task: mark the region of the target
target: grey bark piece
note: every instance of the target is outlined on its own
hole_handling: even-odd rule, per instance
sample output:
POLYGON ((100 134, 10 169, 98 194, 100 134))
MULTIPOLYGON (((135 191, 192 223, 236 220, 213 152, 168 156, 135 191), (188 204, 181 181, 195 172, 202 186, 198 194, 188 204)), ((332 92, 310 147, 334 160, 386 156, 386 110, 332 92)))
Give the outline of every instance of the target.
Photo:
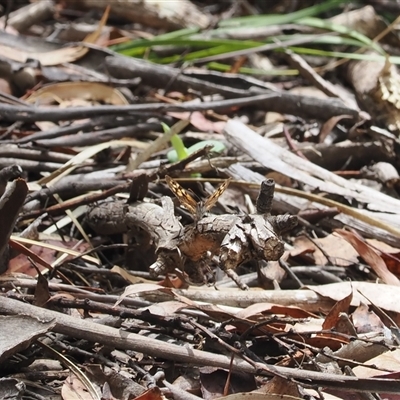
MULTIPOLYGON (((328 219, 324 221, 322 227, 332 229, 337 228, 343 224, 359 231, 369 237, 375 238, 396 247, 400 246, 399 235, 391 233, 386 230, 370 224, 345 213, 337 214, 334 219, 328 219)), ((275 194, 273 204, 275 211, 282 213, 296 214, 301 210, 308 208, 324 209, 328 207, 318 202, 311 202, 308 199, 279 192, 279 187, 275 194)), ((228 168, 226 172, 235 179, 260 184, 265 179, 264 176, 237 163, 228 168)), ((363 210, 357 210, 368 216, 380 219, 395 226, 400 226, 400 214, 380 213, 363 210)), ((272 224, 275 221, 271 220, 272 224)))
POLYGON ((17 315, 13 316, 0 316, 0 335, 2 339, 0 345, 0 362, 3 363, 13 355, 28 348, 35 340, 53 329, 55 325, 55 321, 51 318, 41 319, 26 315, 17 315))
POLYGON ((225 236, 221 244, 220 257, 222 263, 225 269, 233 269, 250 258, 250 250, 248 247, 246 234, 241 227, 237 226, 236 229, 231 229, 225 236))
POLYGON ((252 220, 250 225, 251 229, 248 234, 248 238, 251 242, 254 250, 252 252, 255 258, 262 259, 266 261, 277 261, 283 255, 284 249, 284 244, 277 236, 272 226, 264 215, 251 215, 252 220))
MULTIPOLYGON (((9 184, 0 198, 0 222, 1 220, 0 229, 0 274, 6 271, 8 267, 9 258, 10 254, 9 249, 9 240, 14 228, 17 219, 26 197, 28 191, 28 187, 26 183, 23 179, 19 178, 9 184)), ((18 165, 8 171, 11 175, 8 176, 14 176, 22 171, 18 165)))
POLYGON ((336 195, 340 195, 349 199, 353 199, 366 206, 370 210, 398 214, 400 207, 400 200, 394 198, 386 195, 373 189, 360 184, 348 181, 327 170, 299 157, 287 150, 279 146, 269 139, 262 137, 242 123, 234 120, 229 120, 225 128, 225 132, 230 142, 242 150, 264 166, 310 186, 315 189, 336 195))
MULTIPOLYGON (((97 232, 101 234, 107 233, 111 234, 127 232, 135 227, 139 227, 148 233, 149 237, 156 249, 157 261, 150 266, 150 271, 156 276, 166 272, 179 270, 186 271, 188 275, 202 281, 209 270, 208 265, 214 256, 218 257, 222 267, 225 271, 234 269, 242 263, 253 259, 269 261, 276 261, 281 257, 284 251, 284 244, 277 235, 269 219, 273 218, 267 214, 207 216, 184 228, 175 216, 172 200, 168 197, 162 197, 161 202, 162 207, 152 203, 138 202, 131 205, 117 202, 103 204, 91 210, 88 214, 88 223, 97 232)), ((240 287, 239 280, 235 279, 240 287)))

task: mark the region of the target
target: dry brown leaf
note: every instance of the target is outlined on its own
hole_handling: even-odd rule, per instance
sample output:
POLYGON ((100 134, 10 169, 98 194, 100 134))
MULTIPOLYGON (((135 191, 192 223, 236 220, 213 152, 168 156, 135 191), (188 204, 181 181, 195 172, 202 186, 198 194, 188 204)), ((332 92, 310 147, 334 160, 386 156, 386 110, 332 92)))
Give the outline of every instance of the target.
POLYGON ((362 304, 353 312, 351 317, 358 334, 359 333, 378 332, 384 330, 384 325, 380 319, 373 311, 369 311, 369 306, 362 304))
POLYGON ((265 316, 267 314, 277 314, 285 316, 289 316, 295 318, 301 318, 316 317, 316 315, 303 310, 295 306, 283 306, 275 304, 269 303, 258 303, 250 306, 242 310, 234 315, 239 318, 250 319, 254 319, 256 316, 261 314, 265 316))
POLYGON ((111 270, 111 272, 113 272, 119 275, 123 278, 128 282, 132 284, 143 283, 150 282, 143 278, 135 276, 131 274, 127 271, 124 269, 118 266, 114 266, 111 270))
POLYGON ((358 282, 346 282, 307 287, 307 289, 311 290, 317 293, 321 296, 329 298, 337 301, 347 296, 350 290, 354 289, 353 293, 352 306, 358 306, 362 303, 368 303, 365 297, 360 294, 364 294, 369 299, 374 302, 374 305, 386 311, 393 311, 396 315, 400 314, 400 292, 397 286, 388 285, 366 282, 358 282))
POLYGON ((319 349, 328 348, 333 351, 339 350, 343 345, 348 342, 344 339, 339 337, 335 337, 331 334, 319 334, 310 337, 309 335, 302 336, 300 339, 309 345, 319 349))
POLYGON ((182 303, 178 301, 164 301, 166 302, 162 302, 154 304, 148 307, 146 307, 146 310, 150 312, 153 315, 164 316, 171 316, 175 314, 181 310, 188 307, 187 305, 182 303))
POLYGON ((352 232, 347 231, 342 229, 338 229, 334 232, 344 238, 356 249, 358 253, 373 270, 382 281, 388 284, 399 286, 400 282, 398 278, 389 271, 385 263, 380 255, 358 235, 352 232))
POLYGON ((366 242, 374 248, 379 250, 381 256, 388 268, 390 272, 391 272, 397 276, 400 276, 400 249, 391 246, 375 239, 367 239, 366 242))
POLYGON ((353 295, 352 291, 351 291, 348 296, 345 297, 337 302, 326 317, 323 324, 323 330, 327 330, 331 329, 335 327, 339 319, 339 314, 342 313, 348 313, 351 302, 353 295))
POLYGON ((320 130, 319 139, 319 143, 323 143, 324 141, 327 137, 332 131, 339 122, 344 119, 352 119, 352 116, 348 115, 339 115, 341 116, 336 116, 332 117, 323 124, 320 130))
MULTIPOLYGON (((43 267, 48 270, 53 270, 53 267, 46 261, 40 256, 36 253, 22 244, 17 242, 12 239, 10 239, 10 247, 19 252, 20 252, 26 256, 31 257, 35 262, 39 264, 43 267)), ((36 274, 36 272, 31 266, 31 271, 33 272, 33 276, 37 275, 36 274)), ((13 272, 17 272, 21 272, 21 270, 17 270, 17 271, 14 268, 13 272)), ((23 272, 27 274, 28 270, 23 272)))
POLYGON ((398 372, 400 369, 400 348, 392 351, 388 351, 376 357, 365 362, 365 366, 358 366, 352 369, 355 375, 360 378, 368 378, 372 377, 377 376, 387 375, 389 371, 398 372), (368 368, 367 365, 375 366, 379 369, 372 368, 368 368), (381 367, 382 371, 379 370, 381 367))
POLYGON ((312 254, 316 251, 316 247, 307 237, 303 235, 300 235, 295 238, 294 243, 294 247, 291 249, 290 254, 293 257, 306 254, 308 253, 312 253, 312 254))
POLYGON ((364 240, 368 243, 368 244, 382 252, 390 254, 400 254, 400 249, 395 247, 391 246, 388 244, 376 239, 368 239, 368 238, 364 240))
POLYGON ((25 100, 28 102, 37 105, 45 105, 57 103, 61 103, 78 99, 90 102, 101 102, 114 105, 126 105, 130 103, 120 91, 105 84, 93 82, 62 82, 44 86, 33 93, 25 100))
MULTIPOLYGON (((33 243, 37 243, 38 245, 25 242, 30 252, 21 251, 21 254, 11 259, 9 264, 8 273, 14 273, 19 272, 31 276, 36 276, 36 273, 27 257, 33 254, 37 256, 46 263, 51 265, 57 258, 61 249, 65 249, 67 251, 72 251, 75 253, 68 256, 70 258, 78 256, 88 250, 89 248, 88 244, 84 243, 80 243, 80 245, 76 239, 63 240, 65 241, 57 240, 32 240, 33 243)), ((10 243, 12 247, 16 242, 18 246, 18 239, 14 237, 10 243)), ((44 268, 40 268, 41 263, 38 262, 40 271, 44 273, 44 268)), ((22 239, 20 243, 24 243, 22 239)), ((24 251, 24 248, 20 249, 24 251)))
POLYGON ((113 0, 111 3, 110 0, 81 0, 77 3, 76 0, 66 0, 66 4, 72 4, 82 6, 91 10, 102 10, 108 5, 112 4, 112 12, 114 16, 123 18, 130 21, 139 23, 146 28, 151 27, 163 30, 180 29, 186 27, 191 28, 196 27, 207 28, 211 22, 210 16, 202 12, 195 4, 188 0, 179 0, 179 4, 173 1, 157 0, 113 0))
POLYGON ((144 293, 160 292, 167 293, 172 295, 171 289, 167 289, 155 284, 145 283, 142 284, 138 284, 130 285, 125 288, 124 292, 119 298, 115 304, 114 306, 118 306, 126 297, 136 296, 141 294, 144 293))
POLYGON ((205 117, 203 113, 196 111, 191 113, 185 112, 180 113, 176 112, 169 112, 168 115, 178 119, 185 120, 189 120, 192 125, 201 131, 206 132, 211 132, 222 133, 225 126, 227 122, 221 121, 214 122, 205 117))
POLYGON ((347 266, 352 265, 358 262, 358 254, 350 244, 344 239, 335 235, 329 235, 324 238, 316 238, 312 240, 304 236, 300 236, 295 239, 295 245, 293 250, 291 250, 291 256, 293 256, 304 253, 312 253, 316 265, 327 265, 328 263, 340 266, 347 266))
MULTIPOLYGON (((42 66, 52 66, 64 63, 75 61, 82 57, 89 52, 89 48, 84 46, 77 46, 65 47, 47 52, 32 52, 28 50, 23 50, 13 47, 9 47, 4 45, 0 45, 0 52, 2 56, 21 63, 26 63, 29 59, 38 60, 42 66)), ((86 36, 83 42, 84 43, 94 44, 100 36, 102 30, 108 18, 110 7, 108 6, 99 23, 97 30, 86 36)))
POLYGON ((153 387, 142 394, 136 397, 135 396, 135 400, 164 400, 165 398, 161 391, 158 387, 153 387))
POLYGON ((76 400, 93 400, 92 394, 88 392, 85 386, 75 375, 71 374, 64 382, 61 393, 63 399, 76 400))
POLYGON ((275 376, 264 385, 261 388, 257 389, 257 392, 269 394, 270 393, 294 396, 299 398, 303 398, 302 397, 297 384, 289 381, 278 376, 275 376))

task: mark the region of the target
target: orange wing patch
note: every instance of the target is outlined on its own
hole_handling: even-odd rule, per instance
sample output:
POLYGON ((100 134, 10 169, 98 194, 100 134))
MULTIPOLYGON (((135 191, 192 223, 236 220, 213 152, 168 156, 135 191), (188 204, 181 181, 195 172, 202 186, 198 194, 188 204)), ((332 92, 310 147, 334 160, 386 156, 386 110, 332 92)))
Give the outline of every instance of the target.
POLYGON ((187 209, 194 217, 197 220, 201 219, 217 202, 220 196, 224 193, 228 186, 232 178, 230 178, 225 181, 218 187, 216 191, 212 194, 204 201, 197 202, 189 192, 185 189, 176 181, 169 176, 165 176, 166 181, 170 189, 174 194, 177 198, 181 205, 187 209))

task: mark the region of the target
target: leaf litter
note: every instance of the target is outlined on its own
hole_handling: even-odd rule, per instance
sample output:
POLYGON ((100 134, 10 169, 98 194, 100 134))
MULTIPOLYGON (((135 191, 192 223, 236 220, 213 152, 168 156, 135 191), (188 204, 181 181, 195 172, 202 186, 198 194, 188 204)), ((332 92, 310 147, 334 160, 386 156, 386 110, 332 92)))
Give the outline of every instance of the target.
POLYGON ((180 1, 126 1, 123 10, 118 2, 49 2, 20 2, 4 8, 0 38, 3 72, 0 82, 0 306, 1 358, 0 397, 71 399, 224 398, 300 398, 351 399, 369 397, 395 399, 399 397, 399 281, 400 213, 398 165, 399 104, 396 48, 399 44, 395 4, 345 6, 341 0, 300 3, 180 1))

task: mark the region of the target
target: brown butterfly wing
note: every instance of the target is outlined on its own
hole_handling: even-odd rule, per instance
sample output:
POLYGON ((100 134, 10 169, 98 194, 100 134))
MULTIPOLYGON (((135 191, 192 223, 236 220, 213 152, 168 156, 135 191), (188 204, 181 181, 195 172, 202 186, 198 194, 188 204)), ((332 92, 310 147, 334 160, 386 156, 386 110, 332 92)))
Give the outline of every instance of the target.
POLYGON ((181 205, 185 207, 194 217, 197 213, 197 201, 191 196, 189 192, 182 187, 179 183, 172 178, 166 174, 165 178, 168 185, 170 189, 177 198, 181 205))
POLYGON ((208 211, 215 205, 219 198, 225 191, 229 185, 229 184, 232 179, 233 178, 229 178, 220 185, 215 192, 206 199, 204 203, 204 211, 208 211))

